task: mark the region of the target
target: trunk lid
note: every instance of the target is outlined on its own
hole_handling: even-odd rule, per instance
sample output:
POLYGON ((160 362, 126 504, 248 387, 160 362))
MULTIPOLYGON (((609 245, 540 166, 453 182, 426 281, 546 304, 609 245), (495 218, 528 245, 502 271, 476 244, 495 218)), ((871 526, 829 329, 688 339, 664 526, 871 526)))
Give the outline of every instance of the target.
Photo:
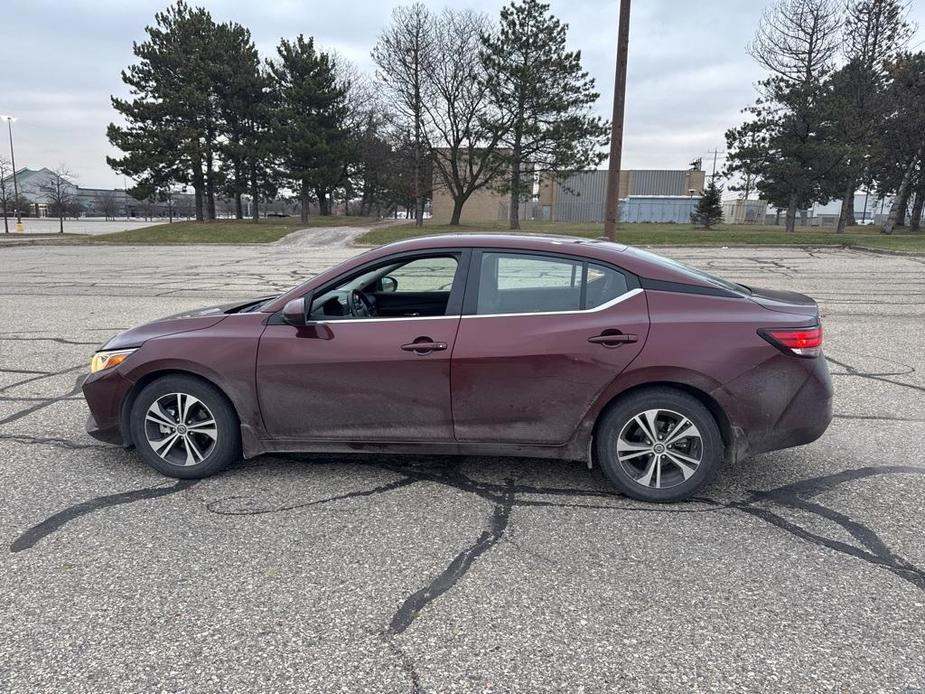
POLYGON ((819 318, 818 304, 810 297, 796 292, 755 287, 748 287, 751 291, 750 299, 764 308, 774 311, 792 314, 804 315, 808 318, 819 318))

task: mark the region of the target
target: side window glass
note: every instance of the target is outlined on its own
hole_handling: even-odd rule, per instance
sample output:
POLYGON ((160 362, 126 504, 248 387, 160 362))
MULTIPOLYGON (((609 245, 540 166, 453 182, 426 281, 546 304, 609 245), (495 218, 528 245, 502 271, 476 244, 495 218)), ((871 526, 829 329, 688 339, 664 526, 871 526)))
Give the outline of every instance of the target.
POLYGON ((413 258, 404 262, 397 261, 377 266, 360 274, 349 277, 313 298, 310 317, 315 320, 346 320, 445 316, 459 261, 455 255, 442 256, 413 258))
POLYGON ((496 253, 487 252, 482 254, 477 307, 477 314, 537 313, 555 311, 571 311, 580 309, 583 264, 575 261, 524 254, 496 253))
POLYGON ((454 257, 432 257, 415 259, 389 272, 383 279, 383 290, 399 293, 434 292, 449 292, 452 287, 458 264, 454 257))
POLYGON ((585 308, 590 309, 603 305, 623 295, 628 290, 626 278, 623 274, 608 267, 589 263, 587 273, 586 301, 585 308))

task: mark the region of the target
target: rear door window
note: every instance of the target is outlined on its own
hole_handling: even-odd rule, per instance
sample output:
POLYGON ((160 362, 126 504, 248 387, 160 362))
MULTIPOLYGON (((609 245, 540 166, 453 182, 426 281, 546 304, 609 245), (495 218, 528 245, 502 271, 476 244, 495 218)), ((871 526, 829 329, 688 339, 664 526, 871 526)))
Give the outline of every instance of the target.
POLYGON ((579 311, 599 307, 627 292, 627 282, 623 274, 606 266, 563 257, 510 253, 482 252, 476 313, 480 315, 579 311))

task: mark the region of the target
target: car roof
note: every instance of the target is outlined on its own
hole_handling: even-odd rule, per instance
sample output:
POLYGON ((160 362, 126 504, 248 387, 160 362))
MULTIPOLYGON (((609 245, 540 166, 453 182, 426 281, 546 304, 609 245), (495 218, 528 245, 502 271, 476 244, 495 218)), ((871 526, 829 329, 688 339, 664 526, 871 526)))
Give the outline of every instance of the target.
POLYGON ((471 247, 486 247, 531 250, 545 250, 562 253, 568 244, 584 248, 595 247, 611 252, 621 252, 626 250, 627 246, 602 239, 596 239, 565 235, 495 233, 476 232, 474 233, 451 233, 418 237, 390 243, 380 248, 391 252, 397 250, 424 250, 432 248, 471 247))
POLYGON ((686 269, 682 266, 651 252, 599 238, 588 238, 564 235, 516 233, 452 233, 417 237, 381 246, 373 251, 375 257, 400 252, 455 248, 494 248, 508 250, 570 255, 610 263, 638 276, 654 280, 696 285, 715 288, 715 283, 686 269))

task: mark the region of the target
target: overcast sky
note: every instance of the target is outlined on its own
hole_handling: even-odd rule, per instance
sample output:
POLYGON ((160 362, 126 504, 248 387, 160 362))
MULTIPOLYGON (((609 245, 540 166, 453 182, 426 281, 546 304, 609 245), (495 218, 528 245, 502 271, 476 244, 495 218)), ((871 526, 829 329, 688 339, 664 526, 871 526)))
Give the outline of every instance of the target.
MULTIPOLYGON (((122 187, 121 177, 108 168, 104 157, 112 152, 104 131, 114 116, 108 96, 125 93, 119 71, 133 60, 131 44, 145 38, 144 28, 167 3, 163 0, 5 0, 0 30, 0 112, 17 116, 14 133, 18 166, 34 168, 64 164, 78 175, 78 186, 122 187)), ((744 50, 758 23, 765 0, 635 0, 632 13, 624 161, 624 168, 684 168, 695 157, 703 157, 708 172, 712 164, 711 150, 724 147, 724 130, 740 121, 740 110, 754 99, 754 82, 763 76, 744 50)), ((263 56, 270 57, 279 38, 313 34, 319 46, 332 49, 372 73, 369 52, 397 1, 357 0, 342 2, 311 0, 211 0, 198 3, 207 7, 217 21, 233 20, 249 27, 263 56)), ((601 96, 597 109, 609 119, 612 101, 618 0, 551 0, 553 13, 569 24, 570 47, 582 50, 584 65, 596 79, 601 96)), ((503 0, 457 1, 452 4, 472 7, 496 18, 503 0)), ((910 18, 920 26, 925 25, 925 0, 913 0, 910 18)), ((911 43, 916 44, 925 39, 921 29, 911 43)), ((448 3, 426 1, 437 10, 448 3)), ((8 156, 8 144, 1 145, 0 151, 8 156)))

